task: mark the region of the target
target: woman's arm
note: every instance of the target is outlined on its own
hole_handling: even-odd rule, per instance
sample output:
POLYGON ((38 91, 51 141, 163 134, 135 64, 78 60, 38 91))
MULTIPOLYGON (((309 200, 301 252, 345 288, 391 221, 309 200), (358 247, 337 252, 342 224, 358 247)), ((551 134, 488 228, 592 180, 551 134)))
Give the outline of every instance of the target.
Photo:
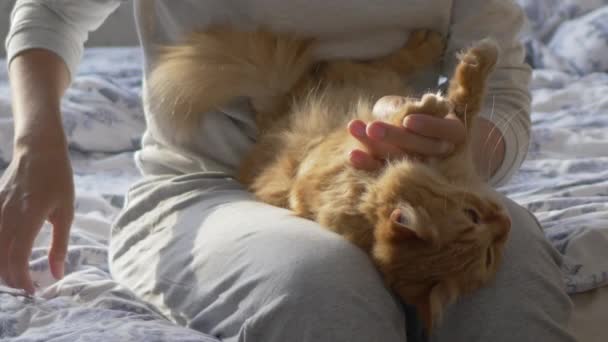
MULTIPOLYGON (((525 158, 529 141, 530 127, 529 111, 530 107, 530 96, 527 89, 531 72, 530 68, 524 63, 524 50, 517 38, 518 33, 523 22, 523 13, 517 5, 510 0, 455 0, 449 32, 446 56, 450 56, 442 66, 442 74, 451 76, 458 62, 457 54, 476 42, 489 36, 494 38, 502 49, 499 61, 488 83, 488 93, 484 107, 474 129, 475 134, 473 142, 475 161, 479 173, 494 186, 504 184, 519 167, 525 158)), ((367 151, 355 150, 351 152, 350 161, 357 168, 370 170, 380 168, 383 164, 382 159, 408 154, 424 157, 433 156, 440 157, 449 154, 454 145, 463 142, 466 133, 463 123, 455 117, 448 116, 444 119, 432 117, 420 113, 409 116, 403 127, 395 126, 379 121, 367 124, 357 119, 349 124, 348 128, 351 134, 365 146, 367 151)), ((380 116, 384 116, 399 109, 404 100, 392 97, 384 97, 375 105, 374 112, 380 116)))
POLYGON ((479 175, 484 179, 492 183, 493 178, 497 173, 499 169, 504 163, 506 151, 506 144, 502 133, 493 122, 483 117, 478 117, 476 122, 475 135, 472 140, 473 154, 473 158, 479 175))
POLYGON ((49 257, 51 270, 55 277, 60 278, 63 273, 63 263, 67 248, 69 229, 72 221, 74 193, 71 170, 67 149, 67 144, 61 122, 60 99, 68 84, 68 71, 64 62, 55 54, 46 50, 31 49, 15 58, 10 68, 10 78, 15 132, 13 152, 11 163, 0 179, 0 263, 0 277, 10 285, 25 289, 30 293, 34 291, 28 272, 28 261, 34 240, 45 220, 49 220, 53 225, 53 241, 49 257))
POLYGON ((66 139, 62 125, 60 106, 61 99, 76 69, 88 32, 97 27, 118 5, 119 1, 89 0, 76 0, 48 1, 21 0, 16 3, 11 16, 11 28, 6 41, 15 131, 12 161, 0 179, 0 277, 10 285, 33 293, 34 289, 28 270, 28 262, 35 238, 46 220, 53 224, 53 233, 49 261, 52 273, 57 278, 62 277, 69 232, 73 217, 74 186, 66 139))
POLYGON ((67 145, 63 131, 60 110, 60 101, 69 83, 69 73, 66 65, 61 58, 52 52, 42 49, 30 49, 14 59, 10 66, 9 75, 12 97, 12 103, 14 122, 14 149, 18 150, 39 142, 44 142, 46 146, 55 146, 63 148, 67 145))
MULTIPOLYGON (((489 36, 497 41, 501 49, 498 63, 488 83, 488 91, 485 105, 478 123, 477 134, 474 140, 475 153, 478 170, 494 186, 504 184, 518 169, 526 156, 530 137, 530 104, 531 98, 528 89, 532 69, 524 62, 525 54, 524 48, 518 38, 525 17, 521 8, 513 0, 454 0, 452 18, 446 56, 455 56, 457 52, 467 48, 472 43, 489 36)), ((456 58, 448 58, 442 68, 442 74, 451 75, 458 62, 456 58)))
POLYGON ((63 60, 68 68, 70 76, 74 75, 83 52, 84 46, 90 32, 98 29, 108 16, 118 8, 121 3, 131 3, 126 0, 17 0, 11 13, 11 26, 5 42, 7 54, 7 59, 9 66, 13 59, 22 52, 34 48, 46 49, 53 52, 63 60))

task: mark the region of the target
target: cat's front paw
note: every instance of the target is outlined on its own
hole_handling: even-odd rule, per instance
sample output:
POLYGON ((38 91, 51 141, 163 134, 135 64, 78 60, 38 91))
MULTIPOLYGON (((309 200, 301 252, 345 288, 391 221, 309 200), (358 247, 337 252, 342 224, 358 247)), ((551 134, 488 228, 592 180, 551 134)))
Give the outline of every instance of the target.
POLYGON ((438 94, 427 93, 419 100, 409 100, 401 107, 404 109, 396 113, 389 121, 394 124, 402 126, 404 118, 411 114, 424 114, 442 118, 454 110, 450 101, 446 98, 438 94))
POLYGON ((480 112, 485 96, 486 90, 486 83, 498 60, 499 54, 499 45, 491 39, 485 39, 475 43, 471 48, 458 55, 460 61, 456 67, 454 74, 451 78, 447 96, 454 105, 456 116, 460 118, 463 122, 467 123, 467 129, 471 129, 470 124, 474 121, 474 117, 480 112))
POLYGON ((499 53, 499 46, 495 41, 489 38, 477 42, 468 50, 458 55, 461 62, 460 68, 465 69, 462 73, 473 73, 479 76, 477 77, 485 79, 492 70, 497 62, 499 53))

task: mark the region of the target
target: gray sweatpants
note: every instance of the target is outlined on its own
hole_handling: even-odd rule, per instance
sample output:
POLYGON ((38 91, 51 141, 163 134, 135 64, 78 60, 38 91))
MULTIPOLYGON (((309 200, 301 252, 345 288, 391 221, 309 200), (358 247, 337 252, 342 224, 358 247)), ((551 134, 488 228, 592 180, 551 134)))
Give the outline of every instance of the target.
MULTIPOLYGON (((175 322, 214 336, 223 341, 272 342, 403 342, 407 340, 406 317, 403 306, 383 284, 379 275, 364 253, 337 235, 321 228, 314 222, 295 217, 288 211, 255 201, 237 182, 219 174, 200 173, 187 175, 149 178, 133 187, 128 196, 128 201, 112 232, 111 251, 111 271, 116 279, 159 308, 175 322)), ((559 256, 546 240, 533 216, 506 198, 513 223, 512 234, 507 246, 505 261, 492 285, 452 305, 430 340, 445 342, 505 341, 532 342, 565 342, 574 340, 565 329, 571 310, 571 302, 565 292, 559 268, 559 256)))

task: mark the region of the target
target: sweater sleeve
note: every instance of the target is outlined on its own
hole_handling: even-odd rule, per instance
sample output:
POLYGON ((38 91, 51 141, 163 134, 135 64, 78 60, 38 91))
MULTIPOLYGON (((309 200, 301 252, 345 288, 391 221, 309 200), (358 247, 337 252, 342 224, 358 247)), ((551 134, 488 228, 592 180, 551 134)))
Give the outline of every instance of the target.
POLYGON ((116 10, 123 1, 117 0, 17 0, 11 13, 10 29, 5 41, 7 66, 18 55, 23 51, 34 48, 40 48, 49 50, 57 54, 66 63, 71 77, 75 74, 77 66, 80 61, 89 32, 96 30, 112 12, 116 10))
MULTIPOLYGON (((454 0, 446 56, 455 56, 457 52, 465 49, 476 41, 489 37, 495 39, 500 46, 501 52, 497 66, 488 83, 488 92, 481 116, 493 122, 504 138, 506 149, 504 159, 501 165, 489 181, 492 186, 499 186, 505 184, 519 168, 526 156, 530 139, 530 107, 531 97, 528 89, 532 69, 524 62, 525 50, 519 39, 519 32, 524 22, 524 12, 513 0, 454 0)), ((455 57, 445 60, 442 72, 446 75, 450 75, 458 62, 455 57)))

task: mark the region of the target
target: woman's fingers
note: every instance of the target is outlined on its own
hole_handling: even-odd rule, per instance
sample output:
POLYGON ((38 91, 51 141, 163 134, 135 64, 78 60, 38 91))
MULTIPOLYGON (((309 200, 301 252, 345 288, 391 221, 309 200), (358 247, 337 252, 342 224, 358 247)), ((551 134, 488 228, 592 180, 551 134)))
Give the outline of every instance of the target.
MULTIPOLYGON (((420 114, 409 114, 403 121, 403 125, 394 125, 385 121, 375 121, 367 124, 361 120, 352 120, 348 126, 349 133, 360 142, 364 148, 350 153, 350 161, 357 168, 365 170, 378 169, 386 159, 401 158, 406 156, 423 160, 428 157, 444 157, 453 152, 455 146, 465 141, 466 135, 465 125, 453 114, 448 114, 443 118, 422 113, 420 114)), ((386 96, 377 101, 373 109, 373 114, 380 119, 390 117, 401 111, 407 102, 407 98, 396 96, 386 96)))
POLYGON ((349 130, 356 139, 363 144, 369 153, 378 159, 386 159, 403 157, 407 155, 432 156, 441 156, 449 153, 453 150, 453 145, 447 142, 422 136, 409 131, 405 128, 392 125, 388 123, 377 121, 366 125, 365 123, 359 120, 353 120, 349 125, 349 130))
MULTIPOLYGON (((0 276, 9 286, 23 289, 32 295, 35 291, 30 275, 29 262, 35 239, 47 216, 42 208, 28 207, 18 208, 11 204, 5 205, 2 210, 3 214, 0 218, 0 276)), ((64 263, 68 245, 70 228, 73 220, 73 211, 71 207, 56 211, 49 219, 53 225, 53 232, 51 246, 49 254, 49 263, 51 272, 56 279, 62 278, 64 274, 64 263)))
MULTIPOLYGON (((10 286, 14 286, 11 281, 10 277, 9 266, 9 255, 11 246, 13 239, 12 231, 14 230, 10 227, 6 215, 0 215, 0 278, 4 281, 10 286)), ((2 202, 0 202, 0 213, 2 210, 2 202)))
POLYGON ((68 236, 74 213, 74 189, 70 162, 66 150, 62 148, 57 150, 48 150, 44 153, 35 153, 37 150, 27 150, 32 153, 15 153, 9 166, 0 179, 0 275, 10 286, 23 289, 30 293, 35 291, 30 275, 29 263, 35 239, 47 219, 53 224, 53 238, 49 255, 49 261, 52 274, 57 278, 61 278, 64 272, 63 264, 67 251, 68 236))
POLYGON ((373 157, 368 153, 364 151, 358 150, 354 150, 350 152, 349 158, 352 165, 356 168, 361 170, 370 171, 374 171, 382 167, 383 163, 373 157))
MULTIPOLYGON (((409 114, 403 121, 403 127, 407 128, 409 131, 425 137, 443 140, 456 144, 462 143, 465 139, 466 131, 465 126, 457 116, 452 113, 448 113, 444 116, 437 116, 433 113, 422 113, 409 114)), ((403 111, 405 106, 408 102, 407 98, 400 96, 384 96, 375 103, 372 111, 374 116, 379 119, 387 119, 403 111)))
POLYGON ((58 210, 49 218, 53 226, 53 231, 51 244, 49 254, 49 265, 52 273, 56 280, 63 278, 65 272, 64 267, 65 258, 67 254, 70 228, 73 221, 73 211, 72 206, 64 209, 58 210))
POLYGON ((403 120, 403 126, 408 130, 422 136, 435 139, 440 139, 455 144, 460 144, 465 140, 466 134, 466 130, 464 124, 453 114, 449 114, 443 118, 436 117, 424 114, 410 114, 403 120))
POLYGON ((29 266, 29 260, 33 247, 34 241, 44 222, 46 215, 42 212, 41 208, 28 207, 24 205, 21 211, 21 215, 15 223, 15 229, 13 233, 14 239, 11 245, 9 255, 9 270, 10 278, 14 286, 25 290, 32 295, 35 291, 30 275, 29 266))
POLYGON ((395 126, 385 122, 377 121, 367 125, 367 134, 372 140, 383 142, 383 145, 387 145, 393 148, 396 147, 404 153, 415 154, 425 156, 440 156, 448 154, 453 151, 454 145, 447 141, 429 137, 418 134, 404 127, 395 126))
POLYGON ((358 141, 362 143, 370 155, 371 154, 374 158, 381 159, 385 159, 399 157, 405 155, 405 152, 397 146, 391 145, 381 139, 375 139, 369 136, 369 128, 362 120, 353 120, 348 127, 351 133, 358 141))

